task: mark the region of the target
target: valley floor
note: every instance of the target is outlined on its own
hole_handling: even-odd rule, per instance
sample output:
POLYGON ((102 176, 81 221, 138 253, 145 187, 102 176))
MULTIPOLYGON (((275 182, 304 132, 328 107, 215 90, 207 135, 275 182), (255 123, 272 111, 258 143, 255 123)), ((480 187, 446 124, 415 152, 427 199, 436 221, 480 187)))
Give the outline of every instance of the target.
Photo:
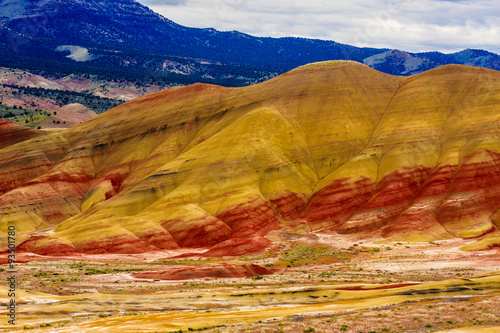
MULTIPOLYGON (((226 259, 186 258, 172 258, 173 252, 158 252, 135 255, 86 255, 70 258, 45 257, 29 254, 19 255, 18 272, 17 329, 45 332, 182 332, 198 330, 208 332, 429 332, 439 331, 460 332, 500 332, 500 254, 498 250, 467 252, 458 249, 468 243, 460 239, 426 243, 396 243, 384 244, 347 238, 343 236, 299 234, 279 231, 271 234, 277 245, 270 254, 226 259), (187 280, 146 279, 138 276, 146 272, 183 267, 217 267, 221 263, 256 264, 274 271, 274 275, 260 275, 244 278, 194 278, 187 280)), ((4 305, 8 301, 6 287, 0 287, 0 300, 4 305)), ((12 330, 4 321, 1 327, 4 331, 12 330)), ((0 316, 6 318, 5 306, 1 307, 0 316)))

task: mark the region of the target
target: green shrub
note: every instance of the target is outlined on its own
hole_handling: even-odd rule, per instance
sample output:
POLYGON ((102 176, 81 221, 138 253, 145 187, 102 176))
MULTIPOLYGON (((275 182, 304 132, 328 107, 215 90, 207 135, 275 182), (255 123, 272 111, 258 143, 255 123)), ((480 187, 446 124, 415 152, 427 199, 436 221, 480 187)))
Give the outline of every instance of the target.
POLYGON ((335 250, 334 248, 327 246, 314 246, 302 245, 287 252, 285 252, 284 260, 287 261, 310 260, 314 260, 323 258, 332 257, 341 260, 347 259, 347 256, 345 254, 335 250))

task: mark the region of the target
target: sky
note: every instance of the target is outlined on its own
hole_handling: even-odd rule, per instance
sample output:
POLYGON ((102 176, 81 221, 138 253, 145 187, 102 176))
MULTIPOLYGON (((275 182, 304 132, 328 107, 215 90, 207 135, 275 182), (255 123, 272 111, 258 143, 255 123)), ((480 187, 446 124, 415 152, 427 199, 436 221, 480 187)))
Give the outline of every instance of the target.
POLYGON ((500 5, 497 0, 388 0, 345 0, 222 0, 137 0, 156 12, 177 23, 188 27, 213 28, 224 31, 235 30, 257 36, 265 36, 278 37, 289 36, 324 39, 357 46, 397 49, 412 52, 428 51, 453 52, 468 48, 479 48, 500 54, 500 5))

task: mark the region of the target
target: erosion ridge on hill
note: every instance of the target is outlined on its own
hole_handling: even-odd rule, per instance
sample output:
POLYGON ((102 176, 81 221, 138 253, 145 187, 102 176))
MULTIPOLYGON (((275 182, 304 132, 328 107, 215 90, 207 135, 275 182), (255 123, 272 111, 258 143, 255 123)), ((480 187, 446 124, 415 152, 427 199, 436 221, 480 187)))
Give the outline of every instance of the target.
POLYGON ((192 248, 205 256, 239 255, 266 250, 272 243, 264 236, 278 228, 319 233, 355 234, 361 238, 379 238, 402 241, 428 241, 458 237, 480 240, 471 249, 500 246, 500 128, 500 73, 493 70, 455 65, 443 66, 408 78, 387 75, 355 62, 335 62, 302 67, 260 84, 241 88, 226 88, 203 84, 171 89, 135 99, 68 130, 36 138, 0 149, 0 186, 1 232, 5 235, 8 224, 15 224, 18 234, 19 250, 52 255, 74 253, 135 253, 161 249, 192 248))

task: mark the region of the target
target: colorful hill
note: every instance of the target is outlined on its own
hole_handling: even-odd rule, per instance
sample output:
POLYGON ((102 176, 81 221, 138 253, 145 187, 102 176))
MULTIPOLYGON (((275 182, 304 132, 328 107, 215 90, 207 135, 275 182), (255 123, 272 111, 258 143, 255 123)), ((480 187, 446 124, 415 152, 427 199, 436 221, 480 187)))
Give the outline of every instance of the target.
POLYGON ((500 246, 500 92, 500 73, 492 70, 456 65, 449 65, 405 78, 384 74, 359 63, 341 61, 307 65, 260 84, 242 88, 226 88, 203 84, 171 89, 135 99, 68 130, 29 140, 0 150, 0 188, 1 230, 4 234, 9 224, 16 226, 20 251, 57 255, 72 253, 135 253, 163 249, 191 248, 192 252, 210 256, 238 255, 265 250, 272 244, 265 236, 271 231, 280 228, 318 233, 336 233, 403 241, 428 241, 458 237, 479 240, 475 249, 500 246))

